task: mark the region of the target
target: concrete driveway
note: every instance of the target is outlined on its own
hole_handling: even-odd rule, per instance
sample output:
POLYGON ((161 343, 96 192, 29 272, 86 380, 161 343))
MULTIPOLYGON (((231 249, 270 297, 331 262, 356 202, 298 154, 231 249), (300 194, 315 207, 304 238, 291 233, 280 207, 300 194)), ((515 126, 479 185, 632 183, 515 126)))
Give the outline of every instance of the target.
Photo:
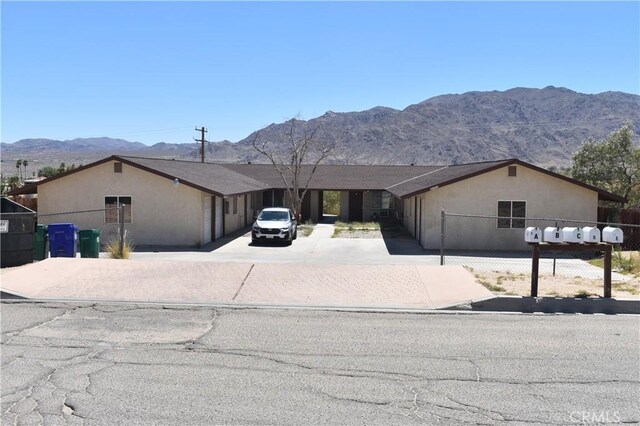
POLYGON ((266 243, 255 246, 251 244, 250 231, 226 237, 199 250, 186 250, 148 249, 138 250, 132 255, 132 259, 141 260, 178 260, 224 262, 320 264, 357 264, 361 265, 382 264, 404 264, 439 265, 439 255, 426 255, 424 250, 412 238, 396 238, 385 240, 381 238, 356 239, 352 238, 331 238, 333 231, 333 225, 318 223, 309 237, 300 237, 290 245, 278 243, 266 243))
MULTIPOLYGON (((251 245, 250 235, 248 231, 224 238, 199 250, 157 250, 149 249, 134 252, 131 258, 139 260, 180 260, 195 261, 269 263, 379 265, 440 265, 440 256, 438 252, 426 251, 411 237, 357 239, 351 238, 331 238, 333 231, 333 224, 317 224, 310 237, 300 237, 290 245, 277 244, 251 245)), ((526 254, 515 256, 503 253, 481 252, 457 252, 449 251, 445 258, 445 265, 467 266, 479 271, 527 274, 531 272, 531 258, 526 254)), ((565 257, 556 260, 556 274, 560 276, 594 279, 601 279, 603 275, 602 269, 594 266, 581 259, 565 257)), ((541 275, 551 275, 554 268, 552 258, 540 258, 540 268, 541 275)), ((617 282, 629 281, 630 277, 614 272, 611 278, 617 282)))

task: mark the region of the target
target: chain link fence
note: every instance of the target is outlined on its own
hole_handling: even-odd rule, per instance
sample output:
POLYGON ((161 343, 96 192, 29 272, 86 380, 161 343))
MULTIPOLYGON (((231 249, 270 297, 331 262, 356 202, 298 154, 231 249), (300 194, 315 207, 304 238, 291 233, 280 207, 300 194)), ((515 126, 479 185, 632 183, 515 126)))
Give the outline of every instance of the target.
MULTIPOLYGON (((630 298, 640 298, 640 224, 630 224, 606 222, 591 222, 558 218, 506 217, 448 213, 443 211, 441 222, 441 265, 462 265, 472 272, 480 282, 495 293, 521 295, 529 295, 532 269, 532 249, 524 240, 525 227, 537 227, 543 230, 548 227, 577 227, 596 226, 601 230, 606 226, 620 227, 625 235, 623 244, 614 246, 612 279, 613 283, 613 297, 630 298)), ((583 297, 603 295, 603 253, 595 249, 593 251, 569 252, 541 251, 539 267, 539 296, 583 297)))
POLYGON ((91 229, 100 231, 100 238, 101 250, 104 250, 106 246, 113 243, 124 244, 125 239, 129 237, 127 226, 130 221, 127 215, 126 205, 122 205, 103 209, 42 214, 37 213, 37 224, 48 225, 56 223, 70 223, 78 226, 80 230, 89 230, 91 229))

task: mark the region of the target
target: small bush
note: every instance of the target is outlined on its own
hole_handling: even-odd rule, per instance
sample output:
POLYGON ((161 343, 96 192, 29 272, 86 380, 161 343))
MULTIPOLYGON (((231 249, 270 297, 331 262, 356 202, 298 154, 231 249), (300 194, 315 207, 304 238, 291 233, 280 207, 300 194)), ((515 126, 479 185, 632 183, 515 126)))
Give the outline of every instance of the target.
POLYGON ((574 297, 577 298, 589 298, 591 295, 591 293, 586 290, 579 290, 575 295, 574 297))
POLYGON ((628 252, 624 253, 620 250, 616 250, 612 258, 612 266, 619 271, 624 273, 635 274, 640 273, 640 256, 636 253, 632 252, 628 252))
POLYGON ((129 259, 131 253, 134 249, 134 245, 129 239, 125 237, 123 246, 121 252, 120 247, 120 242, 119 238, 115 238, 110 240, 106 245, 106 251, 111 259, 129 259))
MULTIPOLYGON (((640 275, 640 253, 631 251, 623 251, 617 248, 612 256, 612 269, 621 273, 628 274, 640 275)), ((602 268, 604 267, 604 260, 602 257, 590 260, 589 263, 602 268)))
POLYGON ((483 279, 479 279, 478 282, 482 285, 489 290, 493 292, 505 292, 506 290, 505 288, 498 284, 493 284, 488 281, 483 279))
POLYGON ((302 233, 303 236, 306 237, 310 236, 314 229, 314 225, 309 221, 306 221, 308 222, 303 225, 298 226, 298 234, 302 233))

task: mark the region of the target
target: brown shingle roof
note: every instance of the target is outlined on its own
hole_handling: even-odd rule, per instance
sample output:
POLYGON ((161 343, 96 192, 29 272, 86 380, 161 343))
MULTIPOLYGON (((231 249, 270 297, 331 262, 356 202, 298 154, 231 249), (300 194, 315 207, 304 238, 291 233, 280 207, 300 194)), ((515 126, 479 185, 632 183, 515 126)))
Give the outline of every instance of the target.
POLYGON ((421 176, 416 177, 404 182, 384 188, 399 198, 406 198, 427 191, 436 187, 444 186, 510 165, 517 164, 591 190, 597 192, 600 200, 604 201, 623 202, 627 202, 624 198, 601 189, 562 175, 551 172, 547 170, 516 159, 510 159, 506 160, 494 161, 447 166, 421 176))
POLYGON ((505 166, 510 163, 510 160, 500 160, 502 161, 485 162, 459 165, 445 166, 419 176, 389 186, 385 189, 400 198, 411 196, 429 189, 435 186, 442 186, 483 173, 496 168, 505 166))
MULTIPOLYGON (((309 185, 309 189, 328 190, 382 190, 389 186, 440 168, 442 166, 395 166, 373 165, 318 165, 309 185)), ((284 188, 284 184, 281 176, 271 164, 223 164, 225 168, 250 177, 256 180, 267 183, 273 188, 284 188)), ((313 166, 306 165, 302 167, 301 181, 305 183, 313 166)))
POLYGON ((38 185, 48 183, 79 172, 109 161, 118 161, 171 180, 178 178, 180 183, 208 193, 222 196, 246 193, 270 188, 267 184, 255 180, 248 176, 237 173, 216 164, 187 161, 120 156, 115 155, 75 169, 70 171, 11 191, 8 195, 18 195, 36 193, 38 185))
POLYGON ((171 179, 178 178, 180 182, 206 192, 224 195, 240 194, 269 188, 268 184, 256 180, 246 175, 237 173, 217 164, 175 160, 114 156, 116 160, 120 158, 122 162, 171 179))
MULTIPOLYGON (((445 166, 327 165, 318 165, 309 185, 309 189, 322 190, 387 190, 397 197, 406 198, 433 188, 450 184, 512 164, 518 164, 597 192, 601 201, 626 202, 624 198, 576 180, 515 159, 504 160, 445 166)), ((35 192, 38 184, 48 182, 108 161, 119 161, 169 179, 177 178, 184 184, 206 192, 218 195, 232 195, 274 188, 284 189, 286 186, 272 164, 221 164, 121 156, 112 156, 99 161, 46 180, 11 191, 8 195, 16 195, 35 192)), ((305 183, 312 169, 311 165, 304 165, 301 174, 301 182, 305 183)))

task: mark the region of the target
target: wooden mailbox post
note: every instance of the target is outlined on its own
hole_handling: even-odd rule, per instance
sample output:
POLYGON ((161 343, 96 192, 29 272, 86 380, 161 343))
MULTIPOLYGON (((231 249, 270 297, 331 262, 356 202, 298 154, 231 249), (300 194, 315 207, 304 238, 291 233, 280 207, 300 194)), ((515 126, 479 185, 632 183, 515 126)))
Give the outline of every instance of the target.
POLYGON ((611 298, 611 293, 612 245, 607 243, 587 244, 573 244, 567 243, 553 244, 541 242, 543 243, 529 243, 532 247, 533 252, 532 261, 531 294, 532 297, 537 297, 538 291, 539 260, 540 252, 542 251, 571 252, 600 251, 604 253, 604 298, 611 298))

